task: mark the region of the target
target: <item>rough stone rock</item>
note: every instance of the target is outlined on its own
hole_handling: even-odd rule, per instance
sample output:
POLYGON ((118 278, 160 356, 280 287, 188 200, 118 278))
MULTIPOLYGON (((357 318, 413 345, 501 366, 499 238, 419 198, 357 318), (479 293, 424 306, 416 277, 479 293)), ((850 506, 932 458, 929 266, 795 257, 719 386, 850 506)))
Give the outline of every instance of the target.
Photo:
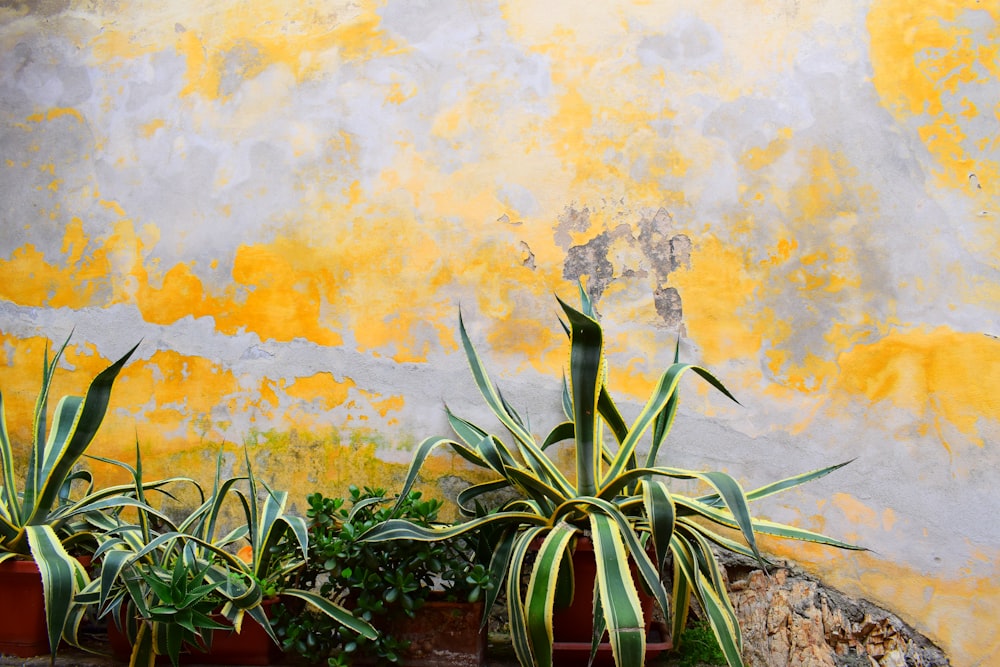
POLYGON ((929 640, 891 613, 867 601, 851 598, 831 588, 788 563, 776 563, 767 574, 752 560, 729 554, 719 555, 729 580, 730 595, 743 629, 745 662, 750 667, 942 667, 951 665, 944 653, 929 640))

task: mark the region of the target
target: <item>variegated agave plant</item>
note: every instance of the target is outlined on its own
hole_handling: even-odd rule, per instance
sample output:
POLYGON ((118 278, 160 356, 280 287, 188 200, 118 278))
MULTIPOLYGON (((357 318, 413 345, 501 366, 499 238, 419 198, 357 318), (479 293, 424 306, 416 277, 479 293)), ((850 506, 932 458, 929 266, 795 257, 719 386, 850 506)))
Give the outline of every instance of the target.
POLYGON ((671 623, 674 638, 682 636, 692 595, 705 612, 730 666, 742 665, 742 636, 712 545, 764 561, 754 536, 758 533, 852 549, 857 547, 813 532, 752 517, 748 503, 821 477, 841 466, 837 465, 785 479, 747 493, 730 474, 681 469, 657 463, 661 447, 670 431, 678 403, 678 381, 690 370, 735 402, 721 382, 703 368, 677 362, 677 351, 636 420, 629 426, 607 390, 602 328, 581 286, 582 311, 559 302, 569 322, 563 324, 570 341, 570 375, 562 393, 566 419, 539 442, 491 381, 460 319, 460 335, 475 380, 489 407, 513 438, 513 445, 448 411, 448 418, 457 438, 431 437, 417 447, 401 496, 409 492, 425 459, 437 446, 446 445, 471 462, 494 473, 495 479, 466 488, 457 498, 460 510, 471 519, 461 524, 430 529, 391 519, 366 534, 368 540, 410 539, 437 540, 481 529, 498 536, 490 569, 496 583, 491 605, 504 578, 513 646, 521 665, 552 665, 552 612, 576 535, 590 534, 597 562, 593 650, 607 630, 616 664, 621 667, 643 664, 645 649, 642 615, 638 587, 648 589, 671 623), (575 444, 575 476, 561 469, 548 447, 569 440, 575 444), (707 494, 694 497, 672 491, 671 480, 697 480, 704 483, 707 494), (485 494, 505 489, 516 496, 495 507, 483 507, 485 494), (628 563, 634 561, 637 583, 628 563), (526 587, 521 578, 531 570, 526 587))
POLYGON ((54 409, 51 427, 47 425, 49 391, 56 368, 69 338, 49 360, 47 348, 44 358, 41 389, 35 403, 32 436, 23 483, 19 486, 16 479, 12 444, 7 430, 3 399, 0 394, 0 465, 3 474, 0 490, 0 561, 16 558, 33 559, 42 575, 50 650, 54 656, 61 637, 74 645, 83 609, 74 603, 74 597, 88 582, 86 571, 71 551, 93 547, 96 540, 86 516, 117 507, 134 506, 138 504, 127 485, 95 490, 91 473, 75 467, 91 443, 105 415, 114 381, 134 351, 135 347, 99 374, 90 384, 85 396, 64 396, 54 409))
POLYGON ((213 629, 241 629, 248 616, 278 643, 262 605, 264 596, 276 594, 305 601, 312 611, 326 615, 349 630, 374 640, 377 631, 347 610, 313 592, 290 587, 294 573, 304 565, 308 547, 308 531, 304 519, 286 512, 288 492, 272 490, 253 473, 249 456, 244 449, 246 475, 223 477, 223 452, 219 453, 212 490, 207 495, 193 478, 177 477, 151 482, 143 481, 142 461, 137 444, 135 467, 116 461, 99 459, 127 470, 132 478, 134 495, 142 503, 135 522, 123 520, 119 512, 90 517, 97 527, 100 546, 94 556, 101 562, 100 575, 76 596, 79 604, 95 606, 99 616, 113 619, 132 646, 130 666, 152 665, 160 655, 168 656, 175 666, 185 648, 210 644, 213 629), (202 501, 177 524, 147 502, 147 491, 165 492, 176 484, 194 488, 202 501), (237 523, 233 529, 223 532, 226 504, 236 505, 237 523), (217 617, 224 617, 230 625, 220 624, 217 617))

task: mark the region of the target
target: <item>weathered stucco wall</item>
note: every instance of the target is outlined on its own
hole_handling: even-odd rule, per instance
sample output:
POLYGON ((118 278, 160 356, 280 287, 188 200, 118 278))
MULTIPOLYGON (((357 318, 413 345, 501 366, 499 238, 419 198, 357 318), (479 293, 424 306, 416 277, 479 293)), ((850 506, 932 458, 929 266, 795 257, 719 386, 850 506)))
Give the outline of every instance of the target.
MULTIPOLYGON (((207 478, 219 443, 246 443, 276 485, 340 494, 349 482, 392 484, 415 441, 445 431, 442 402, 463 413, 482 414, 456 340, 458 304, 511 400, 544 426, 555 419, 564 346, 551 294, 572 298, 576 278, 585 280, 611 333, 612 386, 638 403, 670 356, 678 332, 685 357, 711 367, 744 403, 731 406, 691 380, 670 452, 678 465, 725 468, 750 485, 857 456, 850 467, 762 511, 871 546, 876 551, 853 555, 798 547, 784 553, 851 593, 864 592, 940 643, 958 666, 998 664, 1000 464, 1000 227, 1000 10, 996 3, 967 0, 585 2, 356 2, 45 0, 3 3, 0 13, 0 381, 12 430, 24 438, 43 348, 76 330, 58 389, 79 391, 82 380, 142 338, 141 348, 119 382, 98 449, 128 460, 137 434, 154 474, 184 470, 207 478)), ((437 472, 445 486, 463 467, 442 457, 437 472)))

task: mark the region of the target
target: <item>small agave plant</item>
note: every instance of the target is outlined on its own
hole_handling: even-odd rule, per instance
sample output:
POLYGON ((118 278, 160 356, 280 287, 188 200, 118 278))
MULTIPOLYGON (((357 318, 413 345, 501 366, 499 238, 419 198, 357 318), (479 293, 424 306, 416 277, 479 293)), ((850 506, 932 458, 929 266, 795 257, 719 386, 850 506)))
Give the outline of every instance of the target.
POLYGON ((661 449, 671 429, 677 409, 679 380, 689 370, 735 402, 723 384, 704 368, 678 362, 677 350, 636 419, 628 425, 608 390, 602 328, 581 285, 581 310, 558 301, 568 321, 562 324, 570 343, 569 378, 562 381, 565 419, 539 440, 529 430, 527 422, 493 384, 459 317, 460 336, 475 381, 488 406, 513 439, 513 444, 448 411, 454 437, 430 437, 417 447, 400 497, 407 495, 429 453, 442 444, 493 475, 491 480, 468 487, 457 496, 458 508, 471 520, 453 526, 423 527, 401 520, 390 520, 366 533, 365 540, 440 540, 483 529, 497 536, 490 571, 495 584, 486 609, 494 602, 504 580, 513 647, 522 666, 553 664, 553 606, 564 597, 564 572, 572 567, 569 555, 578 536, 590 537, 597 563, 592 658, 606 630, 617 667, 643 664, 646 638, 638 588, 647 589, 670 622, 674 639, 681 636, 693 596, 706 614, 729 666, 742 666, 742 634, 713 547, 764 560, 757 546, 757 533, 850 549, 859 548, 813 532, 752 516, 749 503, 819 478, 844 465, 837 465, 791 477, 748 492, 727 472, 679 469, 659 462, 661 449), (549 447, 572 441, 576 470, 563 470, 549 447), (673 480, 698 480, 707 488, 703 496, 682 495, 670 487, 673 480), (486 493, 505 491, 507 499, 489 506, 486 493))
POLYGON ((245 475, 223 476, 223 452, 219 451, 213 483, 209 494, 192 478, 176 477, 150 482, 143 481, 142 460, 136 445, 136 467, 105 459, 99 459, 127 470, 134 481, 131 487, 142 505, 133 523, 114 512, 90 518, 99 526, 100 545, 94 555, 100 560, 100 575, 77 596, 79 604, 94 606, 99 616, 111 618, 131 645, 130 666, 152 665, 158 656, 168 656, 172 664, 178 666, 182 652, 191 648, 210 648, 213 630, 241 631, 248 617, 278 643, 264 608, 264 596, 294 598, 308 604, 310 612, 328 616, 331 624, 373 640, 377 635, 374 627, 313 591, 292 587, 296 572, 305 566, 309 537, 304 519, 286 512, 288 492, 273 490, 254 474, 248 453, 244 449, 245 475), (195 490, 202 501, 177 524, 147 502, 147 491, 166 493, 178 484, 195 490), (229 530, 224 529, 223 515, 228 504, 237 508, 237 525, 229 530))
POLYGON ((74 598, 89 581, 86 571, 76 557, 82 551, 95 548, 96 540, 87 517, 109 509, 139 505, 128 485, 95 490, 92 477, 88 471, 75 468, 91 443, 106 413, 114 381, 136 348, 132 349, 94 378, 84 396, 64 396, 54 408, 51 426, 47 422, 49 393, 55 370, 68 343, 68 338, 50 359, 47 348, 42 369, 42 385, 35 404, 32 435, 24 477, 20 484, 16 478, 12 444, 7 429, 3 398, 0 394, 0 468, 2 472, 0 491, 0 562, 10 559, 31 559, 39 567, 43 584, 49 645, 54 656, 61 638, 75 645, 83 608, 75 604, 74 598))

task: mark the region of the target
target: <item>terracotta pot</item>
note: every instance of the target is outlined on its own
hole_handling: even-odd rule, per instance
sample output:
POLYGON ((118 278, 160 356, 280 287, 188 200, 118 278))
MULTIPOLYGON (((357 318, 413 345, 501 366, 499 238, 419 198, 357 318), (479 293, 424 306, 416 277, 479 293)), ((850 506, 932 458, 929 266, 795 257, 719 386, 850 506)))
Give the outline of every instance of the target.
MULTIPOLYGON (((579 537, 573 553, 574 583, 573 602, 567 607, 557 607, 553 614, 553 627, 554 639, 553 648, 555 665, 575 666, 586 663, 590 653, 593 622, 593 595, 597 572, 592 542, 587 537, 579 537)), ((637 580, 639 576, 633 565, 633 577, 636 581, 645 622, 647 635, 646 654, 647 661, 673 647, 665 624, 653 624, 654 598, 645 592, 637 580)), ((614 665, 612 651, 606 635, 599 646, 594 665, 614 665)))
POLYGON ((33 561, 10 559, 0 563, 0 589, 4 601, 0 605, 0 654, 27 657, 50 654, 44 605, 44 595, 41 576, 37 566, 33 561))
POLYGON ((408 641, 409 645, 399 664, 404 667, 477 667, 484 663, 486 648, 486 631, 480 627, 483 611, 483 603, 456 602, 440 600, 429 600, 417 610, 414 619, 404 615, 388 623, 387 632, 398 639, 408 641))
MULTIPOLYGON (((211 646, 207 652, 200 647, 187 645, 181 655, 181 663, 186 664, 249 665, 268 665, 275 661, 280 660, 281 654, 280 648, 274 643, 263 628, 249 616, 245 615, 240 634, 233 631, 213 630, 211 646)), ((108 637, 114 657, 119 660, 128 661, 131 654, 131 646, 126 636, 112 621, 108 623, 108 637)), ((277 602, 279 598, 268 598, 261 603, 269 617, 271 606, 277 602)), ((168 656, 157 656, 157 664, 169 664, 168 656)), ((228 623, 224 617, 217 616, 213 619, 222 623, 228 623)))
MULTIPOLYGON (((14 558, 0 563, 0 591, 2 602, 0 606, 0 654, 27 657, 50 654, 44 605, 44 591, 39 570, 34 561, 14 558)), ((91 564, 91 556, 77 556, 77 560, 86 568, 91 564)))

